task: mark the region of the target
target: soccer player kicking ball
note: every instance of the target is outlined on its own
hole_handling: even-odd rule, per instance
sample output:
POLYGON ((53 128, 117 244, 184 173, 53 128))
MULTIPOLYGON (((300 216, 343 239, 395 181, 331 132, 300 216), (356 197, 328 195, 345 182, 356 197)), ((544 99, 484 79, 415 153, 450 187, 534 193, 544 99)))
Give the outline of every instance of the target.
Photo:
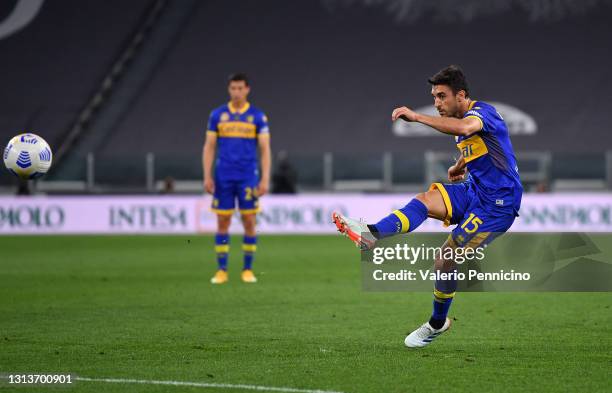
POLYGON ((250 105, 247 99, 250 89, 247 76, 242 73, 230 76, 228 90, 231 102, 212 111, 209 120, 203 152, 204 187, 206 192, 213 194, 212 209, 217 215, 218 228, 215 240, 215 249, 217 256, 218 270, 211 280, 212 284, 222 284, 228 281, 227 269, 229 249, 229 229, 237 198, 245 233, 243 239, 244 263, 241 279, 247 283, 255 283, 257 279, 251 270, 257 243, 256 230, 256 214, 259 210, 258 198, 265 194, 269 187, 271 158, 270 149, 270 138, 267 117, 262 111, 250 105), (217 157, 214 178, 212 170, 215 153, 217 157), (258 148, 262 173, 259 179, 258 148))
MULTIPOLYGON (((466 169, 469 173, 466 181, 458 184, 433 183, 428 191, 419 194, 404 207, 395 211, 375 224, 371 225, 334 213, 332 218, 339 231, 346 235, 362 249, 366 250, 372 248, 378 239, 415 230, 428 216, 443 221, 445 226, 457 225, 441 249, 464 247, 482 247, 510 228, 519 210, 523 191, 513 151, 505 121, 492 105, 471 99, 465 76, 459 67, 450 65, 429 79, 435 106, 441 117, 434 117, 417 113, 406 107, 396 108, 392 113, 392 120, 402 119, 406 121, 423 123, 445 134, 453 135, 461 156, 448 170, 448 179, 452 182, 465 179, 466 169)), ((409 347, 424 347, 450 328, 451 322, 447 315, 457 287, 456 280, 435 281, 433 311, 430 320, 405 337, 405 345, 409 347)), ((452 261, 437 259, 434 267, 437 271, 448 272, 456 271, 456 264, 452 261)))

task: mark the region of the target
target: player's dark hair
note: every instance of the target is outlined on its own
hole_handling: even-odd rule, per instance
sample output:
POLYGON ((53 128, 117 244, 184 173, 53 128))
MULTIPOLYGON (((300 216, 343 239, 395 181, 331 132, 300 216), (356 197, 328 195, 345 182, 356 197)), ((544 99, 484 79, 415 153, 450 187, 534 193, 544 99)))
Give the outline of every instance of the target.
POLYGON ((465 90, 465 96, 469 98, 469 90, 467 81, 465 76, 461 68, 455 65, 451 65, 441 70, 430 78, 429 77, 428 82, 432 85, 446 85, 450 87, 454 94, 456 94, 461 90, 465 90))
POLYGON ((249 86, 249 81, 248 76, 244 73, 233 73, 235 74, 231 74, 228 79, 228 85, 231 81, 232 82, 244 81, 246 86, 249 86))

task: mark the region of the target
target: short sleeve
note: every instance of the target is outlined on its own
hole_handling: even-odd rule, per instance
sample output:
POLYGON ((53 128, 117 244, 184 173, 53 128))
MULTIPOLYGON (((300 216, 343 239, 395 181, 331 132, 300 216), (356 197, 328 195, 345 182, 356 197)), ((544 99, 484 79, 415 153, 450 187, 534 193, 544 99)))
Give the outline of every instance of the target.
POLYGON ((257 117, 256 126, 256 131, 258 135, 263 134, 269 134, 268 118, 267 117, 264 113, 260 113, 257 117))
POLYGON ((218 131, 219 116, 217 112, 218 111, 214 111, 210 114, 207 126, 207 132, 217 133, 218 131))
POLYGON ((476 103, 476 105, 465 113, 464 118, 475 118, 479 120, 481 124, 481 129, 478 131, 487 132, 495 132, 497 122, 500 120, 500 116, 494 108, 488 105, 476 103))
POLYGON ((475 108, 471 109, 465 113, 464 118, 475 118, 479 120, 481 124, 481 127, 479 131, 485 131, 487 130, 486 123, 486 117, 482 110, 479 110, 478 108, 475 108))

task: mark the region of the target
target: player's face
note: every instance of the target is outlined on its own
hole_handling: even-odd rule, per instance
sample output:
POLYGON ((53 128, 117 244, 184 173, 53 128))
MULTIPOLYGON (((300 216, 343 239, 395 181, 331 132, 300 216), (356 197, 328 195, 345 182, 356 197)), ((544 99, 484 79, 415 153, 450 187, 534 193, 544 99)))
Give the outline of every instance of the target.
POLYGON ((445 117, 457 117, 459 113, 460 103, 461 99, 460 94, 454 94, 452 90, 449 86, 445 85, 434 85, 431 92, 434 99, 434 105, 440 116, 445 117))
POLYGON ((236 102, 245 102, 250 91, 249 86, 243 81, 231 81, 228 87, 228 91, 230 96, 231 101, 236 102))

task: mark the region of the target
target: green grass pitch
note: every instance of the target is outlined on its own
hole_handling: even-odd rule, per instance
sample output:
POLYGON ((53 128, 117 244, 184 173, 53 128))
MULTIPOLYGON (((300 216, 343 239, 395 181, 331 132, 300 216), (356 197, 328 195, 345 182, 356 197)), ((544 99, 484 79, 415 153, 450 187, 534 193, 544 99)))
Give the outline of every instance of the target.
MULTIPOLYGON (((456 320, 452 329, 426 349, 410 350, 402 346, 405 334, 429 318, 431 308, 431 293, 368 293, 361 290, 359 253, 345 238, 328 236, 261 236, 254 269, 260 281, 256 285, 243 284, 239 279, 241 264, 240 238, 233 237, 229 284, 213 287, 208 281, 216 269, 212 236, 51 236, 47 237, 0 237, 0 373, 69 373, 86 377, 240 384, 347 392, 441 392, 609 391, 612 380, 612 293, 458 293, 450 313, 456 320)), ((77 382, 72 386, 0 386, 0 391, 33 392, 187 392, 246 392, 240 389, 77 382)))

